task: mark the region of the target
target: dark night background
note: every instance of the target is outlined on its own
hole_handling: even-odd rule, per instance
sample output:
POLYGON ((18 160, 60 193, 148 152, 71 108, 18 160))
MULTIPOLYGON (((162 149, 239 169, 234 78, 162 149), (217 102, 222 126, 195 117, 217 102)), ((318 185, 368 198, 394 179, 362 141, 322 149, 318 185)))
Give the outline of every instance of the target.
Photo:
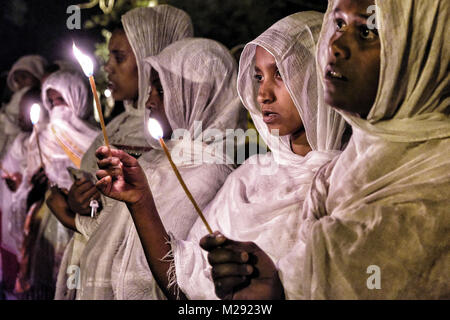
MULTIPOLYGON (((0 72, 6 71, 22 55, 34 53, 41 54, 50 60, 61 59, 71 59, 71 44, 73 39, 87 50, 94 50, 95 43, 103 41, 99 28, 95 29, 68 30, 66 26, 66 21, 69 16, 66 12, 68 6, 80 3, 88 2, 88 0, 0 0, 0 37, 1 41, 0 50, 0 72)), ((326 0, 181 0, 166 0, 158 3, 167 3, 183 9, 191 15, 195 28, 196 36, 208 37, 220 41, 230 48, 237 44, 247 42, 254 38, 279 19, 287 15, 298 11, 312 9, 324 11, 326 7, 326 0)), ((101 15, 102 11, 97 6, 91 9, 82 9, 81 14, 82 25, 94 15, 101 15)))

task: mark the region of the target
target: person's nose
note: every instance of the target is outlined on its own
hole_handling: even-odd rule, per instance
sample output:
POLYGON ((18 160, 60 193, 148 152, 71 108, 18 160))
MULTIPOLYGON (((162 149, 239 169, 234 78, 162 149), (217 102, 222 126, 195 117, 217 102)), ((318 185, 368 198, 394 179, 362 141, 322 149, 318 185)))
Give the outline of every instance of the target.
POLYGON ((335 33, 330 40, 329 46, 330 54, 334 59, 334 60, 343 59, 348 60, 351 56, 351 50, 349 41, 349 37, 351 36, 350 32, 342 32, 340 33, 335 33))
POLYGON ((268 81, 266 80, 261 83, 259 88, 258 91, 257 100, 260 105, 269 104, 273 103, 275 100, 274 88, 273 87, 274 85, 272 81, 268 81))
POLYGON ((108 74, 112 74, 113 72, 112 61, 111 57, 109 57, 105 65, 104 64, 104 69, 108 74))
POLYGON ((157 91, 155 87, 153 86, 152 86, 149 91, 148 99, 147 100, 145 106, 148 109, 153 109, 156 107, 157 103, 156 101, 157 97, 157 91))

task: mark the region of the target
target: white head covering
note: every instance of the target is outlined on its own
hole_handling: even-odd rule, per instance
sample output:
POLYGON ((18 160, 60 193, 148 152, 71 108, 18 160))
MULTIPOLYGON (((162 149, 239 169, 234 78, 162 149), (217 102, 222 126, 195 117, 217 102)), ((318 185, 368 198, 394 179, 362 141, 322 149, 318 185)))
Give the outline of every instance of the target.
MULTIPOLYGON (((205 132, 216 130, 215 139, 209 139, 203 135, 203 143, 207 145, 213 143, 225 144, 226 129, 233 130, 243 127, 244 123, 245 113, 238 96, 236 94, 236 73, 231 71, 236 69, 236 64, 223 45, 207 39, 188 39, 179 41, 164 50, 162 54, 144 59, 148 64, 146 70, 146 79, 150 77, 151 67, 159 73, 162 87, 171 89, 164 93, 164 100, 165 112, 172 128, 188 130, 191 140, 197 140, 205 132), (201 121, 201 130, 196 126, 196 121, 201 121)), ((154 148, 161 149, 160 144, 145 130, 149 144, 154 148)), ((146 129, 148 117, 146 117, 145 127, 146 129)))
POLYGON ((28 55, 20 58, 12 67, 8 74, 7 82, 10 89, 14 92, 18 90, 17 84, 14 80, 14 72, 21 70, 30 72, 34 76, 39 80, 41 79, 44 74, 47 63, 46 59, 41 56, 37 55, 28 55))
MULTIPOLYGON (((136 107, 129 100, 125 104, 126 111, 112 120, 107 127, 107 132, 111 145, 122 146, 137 147, 142 150, 136 153, 142 154, 144 149, 149 147, 143 133, 145 132, 143 119, 145 103, 147 99, 148 86, 144 85, 148 80, 143 77, 144 59, 146 57, 156 55, 163 49, 170 44, 181 39, 193 36, 193 27, 190 17, 184 11, 168 5, 160 5, 155 7, 137 8, 130 11, 122 16, 122 23, 128 40, 136 58, 136 62, 138 67, 139 85, 139 99, 136 107)), ((95 140, 83 159, 82 169, 95 173, 97 167, 95 153, 98 147, 104 144, 103 135, 100 134, 95 140)))
POLYGON ((58 71, 52 74, 47 78, 42 87, 42 100, 46 109, 47 109, 50 114, 52 109, 50 101, 48 97, 48 90, 51 89, 60 92, 64 100, 68 105, 74 115, 78 118, 83 120, 88 118, 93 111, 92 106, 92 94, 85 76, 81 75, 79 72, 68 70, 70 71, 58 71))
MULTIPOLYGON (((143 148, 149 148, 144 132, 144 104, 147 98, 148 86, 143 86, 143 58, 157 54, 168 45, 175 41, 193 36, 193 27, 190 17, 183 11, 168 5, 133 9, 122 16, 122 22, 128 40, 133 50, 138 67, 139 81, 139 101, 136 108, 126 102, 126 111, 112 120, 107 127, 107 133, 112 145, 124 145, 141 148, 140 154, 143 148)), ((68 276, 67 271, 70 265, 78 265, 80 257, 88 238, 76 233, 66 250, 59 274, 56 297, 58 299, 73 299, 75 295, 75 290, 68 290, 66 285, 68 276)), ((82 169, 94 174, 98 168, 95 152, 104 142, 101 133, 94 141, 82 159, 82 169)), ((98 220, 86 219, 79 218, 83 235, 91 234, 98 227, 98 220)), ((107 216, 112 212, 118 209, 119 203, 110 199, 102 198, 104 207, 101 216, 107 216)))
MULTIPOLYGON (((164 101, 167 117, 173 129, 187 129, 192 133, 190 141, 167 141, 168 147, 172 152, 176 145, 179 151, 191 150, 192 141, 199 133, 194 133, 194 121, 203 121, 203 130, 213 129, 225 136, 226 129, 235 129, 244 112, 236 92, 236 64, 226 48, 215 41, 204 39, 186 39, 170 45, 157 56, 146 59, 150 66, 158 71, 164 91, 164 101), (204 70, 199 70, 199 62, 204 70)), ((100 225, 90 237, 81 259, 81 290, 76 294, 79 299, 163 299, 164 296, 154 281, 128 209, 123 205, 115 206, 114 215, 109 214, 106 218, 102 211, 98 220, 100 225)), ((189 230, 198 217, 196 212, 178 181, 163 151, 156 148, 140 158, 140 163, 146 173, 156 206, 166 229, 181 239, 185 239, 189 230)), ((226 165, 222 156, 217 154, 223 164, 193 163, 190 158, 185 162, 179 162, 178 167, 184 180, 201 208, 210 202, 231 171, 231 166, 226 165)), ((82 219, 76 219, 82 231, 82 219)))
MULTIPOLYGON (((218 194, 205 210, 205 216, 213 230, 218 230, 231 239, 246 241, 254 241, 276 261, 286 254, 295 242, 301 220, 300 212, 315 172, 339 153, 342 135, 345 124, 342 118, 332 110, 326 107, 321 99, 321 88, 317 80, 314 55, 323 15, 317 12, 300 12, 284 18, 272 26, 255 40, 247 44, 241 56, 238 83, 239 95, 250 113, 257 129, 272 152, 265 155, 258 155, 251 158, 229 176, 218 194), (285 84, 303 121, 308 139, 313 149, 305 156, 296 155, 290 148, 289 136, 282 137, 272 136, 263 120, 263 116, 257 100, 258 84, 254 79, 255 69, 255 52, 257 46, 261 46, 273 55, 285 84), (318 126, 319 120, 328 119, 329 126, 318 126), (322 135, 327 138, 319 139, 322 135)), ((211 299, 216 298, 205 251, 200 249, 198 241, 208 232, 199 219, 189 234, 188 241, 173 241, 177 280, 182 291, 191 299, 211 299)))
MULTIPOLYGON (((339 157, 318 172, 304 207, 304 221, 301 232, 307 247, 300 243, 280 266, 287 298, 338 299, 415 299, 448 297, 450 292, 449 279, 450 261, 448 232, 450 228, 448 213, 450 194, 450 141, 449 100, 450 76, 448 72, 450 59, 449 28, 450 3, 446 1, 425 2, 417 0, 400 1, 385 0, 376 2, 378 9, 377 17, 381 46, 381 70, 378 94, 366 120, 342 113, 353 126, 353 135, 346 150, 339 157), (379 275, 381 290, 369 289, 376 284, 374 271, 379 275)), ((330 1, 324 25, 321 45, 328 45, 330 35, 324 31, 332 31, 334 1, 330 1)))
POLYGON ((27 167, 24 174, 23 183, 14 195, 15 201, 13 208, 20 222, 17 230, 24 230, 19 225, 23 225, 23 218, 26 213, 26 199, 31 186, 28 182, 41 165, 38 147, 36 141, 36 134, 38 134, 46 174, 51 183, 56 183, 59 187, 69 189, 72 183, 71 179, 66 169, 68 166, 76 167, 80 165, 80 161, 83 154, 99 131, 94 129, 85 122, 77 117, 74 112, 85 115, 92 111, 92 104, 87 103, 89 94, 88 88, 85 84, 85 77, 78 73, 59 71, 49 76, 43 85, 42 96, 46 109, 41 108, 41 116, 37 128, 38 132, 34 130, 30 138, 30 142, 28 146, 27 167), (47 91, 50 87, 60 92, 69 106, 56 106, 51 108, 48 101, 47 91), (46 123, 46 110, 50 112, 49 123, 46 123))

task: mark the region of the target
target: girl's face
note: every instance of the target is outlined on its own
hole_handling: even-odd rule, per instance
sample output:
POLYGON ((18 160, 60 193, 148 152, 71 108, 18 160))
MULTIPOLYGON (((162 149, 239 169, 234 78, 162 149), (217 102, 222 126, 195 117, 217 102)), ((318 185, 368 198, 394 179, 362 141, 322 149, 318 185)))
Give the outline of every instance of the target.
POLYGON ((152 68, 150 78, 150 88, 149 97, 146 103, 146 108, 150 110, 150 117, 156 119, 162 127, 163 131, 164 137, 167 138, 171 137, 172 133, 172 129, 166 115, 164 107, 164 92, 160 80, 158 72, 152 68))
POLYGON ((270 131, 278 129, 280 136, 283 136, 296 133, 303 128, 303 124, 297 109, 286 87, 280 74, 274 58, 270 53, 260 46, 257 45, 255 57, 255 79, 259 85, 257 100, 260 105, 263 116, 263 120, 270 131))
POLYGON ((40 81, 29 72, 24 70, 18 70, 14 72, 13 77, 17 85, 19 90, 20 90, 25 87, 31 87, 38 86, 40 85, 40 81))
POLYGON ((109 58, 105 66, 105 70, 108 74, 108 82, 109 80, 108 88, 111 90, 113 98, 118 101, 129 100, 137 101, 138 93, 138 69, 135 56, 124 31, 122 30, 115 30, 113 33, 109 43, 109 58))
POLYGON ((53 89, 48 89, 47 92, 47 96, 49 100, 52 107, 52 108, 56 106, 68 106, 67 103, 62 96, 61 93, 53 89))
POLYGON ((333 107, 357 114, 363 117, 367 116, 375 100, 378 87, 380 68, 380 42, 377 29, 369 29, 367 24, 371 13, 367 13, 369 6, 374 5, 374 0, 336 0, 331 15, 335 22, 329 27, 335 29, 327 46, 323 46, 327 52, 322 52, 327 58, 327 63, 322 71, 324 76, 325 101, 333 107))

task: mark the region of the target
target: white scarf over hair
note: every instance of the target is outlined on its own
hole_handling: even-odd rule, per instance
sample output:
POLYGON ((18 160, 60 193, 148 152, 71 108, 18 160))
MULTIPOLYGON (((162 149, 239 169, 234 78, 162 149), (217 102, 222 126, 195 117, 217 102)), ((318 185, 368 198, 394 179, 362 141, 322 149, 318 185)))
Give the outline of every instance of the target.
MULTIPOLYGON (((449 100, 450 76, 449 72, 450 52, 449 26, 450 4, 447 0, 427 2, 416 0, 385 0, 377 2, 378 9, 377 18, 381 44, 381 71, 377 97, 366 120, 342 113, 353 128, 353 135, 346 149, 339 157, 318 172, 304 207, 301 234, 307 245, 300 243, 280 265, 280 272, 287 298, 294 299, 405 299, 450 298, 450 293, 450 216, 450 141, 449 100)), ((334 3, 330 1, 320 42, 322 47, 328 46, 333 20, 331 13, 334 3)))
POLYGON ((14 73, 17 71, 26 71, 30 73, 39 80, 44 76, 45 70, 47 63, 46 59, 41 56, 37 55, 28 55, 22 57, 15 62, 8 74, 7 82, 10 89, 15 92, 18 91, 18 85, 14 79, 14 73))
POLYGON ((26 212, 26 201, 28 194, 32 187, 29 180, 41 165, 38 146, 35 140, 38 133, 45 172, 51 184, 56 184, 61 188, 69 189, 72 183, 66 167, 76 167, 75 163, 71 160, 61 145, 71 151, 75 158, 80 159, 95 137, 98 131, 77 116, 79 114, 87 117, 92 110, 92 101, 88 85, 84 76, 76 72, 58 71, 49 76, 44 83, 42 90, 42 100, 46 109, 41 111, 41 118, 36 129, 31 135, 28 147, 27 164, 22 183, 15 194, 12 208, 17 222, 13 232, 21 238, 26 212), (54 89, 62 95, 68 106, 51 106, 47 94, 49 89, 54 89), (47 124, 46 110, 50 113, 50 118, 47 124))
MULTIPOLYGON (((241 99, 250 113, 258 131, 272 152, 262 155, 253 156, 227 178, 226 182, 212 202, 206 207, 205 216, 213 230, 218 230, 231 239, 246 241, 254 241, 276 261, 286 254, 295 242, 301 219, 301 211, 303 202, 315 173, 319 168, 338 154, 345 125, 343 119, 332 110, 324 105, 321 89, 319 91, 314 55, 323 15, 317 12, 302 12, 284 18, 272 26, 255 40, 247 44, 241 56, 238 89, 241 99), (257 98, 259 84, 254 80, 255 68, 255 52, 258 45, 273 55, 285 84, 303 121, 308 140, 313 150, 304 157, 296 154, 290 149, 290 136, 279 137, 271 134, 265 124, 257 98), (322 120, 324 125, 318 125, 322 120)), ((172 240, 176 267, 176 277, 181 290, 191 299, 217 299, 215 292, 205 251, 200 248, 199 240, 208 233, 201 220, 197 220, 188 237, 189 241, 172 240)))
MULTIPOLYGON (((168 5, 161 5, 155 7, 139 8, 133 9, 122 16, 122 22, 127 38, 134 53, 138 67, 139 83, 139 99, 135 109, 131 102, 125 103, 126 111, 114 118, 107 126, 107 132, 111 145, 126 145, 136 147, 149 147, 144 134, 144 110, 148 89, 143 84, 144 80, 142 76, 144 71, 143 59, 148 56, 155 55, 174 41, 193 36, 193 27, 190 17, 183 11, 168 5)), ((78 229, 81 234, 76 233, 66 250, 64 259, 60 269, 56 295, 56 299, 75 299, 75 290, 67 290, 66 284, 68 277, 67 271, 70 265, 79 265, 80 256, 89 237, 99 224, 99 220, 77 215, 76 220, 78 229)), ((95 152, 104 142, 103 134, 99 134, 83 157, 81 168, 93 174, 98 170, 95 152)), ((116 206, 121 206, 122 204, 114 200, 102 197, 103 206, 102 215, 107 215, 111 212, 117 210, 116 206)))
POLYGON ((21 58, 14 64, 8 74, 7 82, 9 87, 14 93, 10 102, 0 111, 0 158, 4 156, 17 135, 21 132, 21 130, 18 124, 19 106, 22 96, 30 88, 22 88, 20 91, 17 84, 14 80, 14 73, 20 70, 27 71, 40 80, 44 74, 44 69, 47 63, 47 62, 43 57, 36 55, 29 55, 21 58))
MULTIPOLYGON (((146 59, 148 66, 145 75, 149 79, 151 67, 155 69, 159 74, 164 93, 164 103, 167 116, 172 128, 194 133, 196 120, 203 123, 203 133, 213 129, 218 133, 215 140, 204 141, 201 150, 212 144, 219 144, 221 149, 226 142, 217 138, 219 133, 225 136, 227 128, 233 130, 239 127, 239 122, 245 114, 236 91, 237 68, 235 62, 225 47, 212 40, 194 38, 179 41, 169 46, 158 55, 146 59)), ((142 246, 128 209, 122 204, 117 210, 101 220, 100 225, 91 236, 81 258, 81 289, 76 298, 85 299, 165 299, 164 295, 155 282, 146 260, 142 246)), ((178 181, 163 151, 155 149, 143 155, 139 161, 146 173, 156 206, 166 229, 184 240, 198 216, 195 210, 178 181)), ((202 209, 210 202, 233 168, 226 163, 225 156, 209 155, 208 159, 217 158, 216 163, 194 162, 198 154, 192 154, 188 157, 178 158, 177 165, 185 182, 202 209)), ((192 137, 184 140, 167 142, 168 148, 174 153, 175 151, 189 153, 194 143, 192 137)))

